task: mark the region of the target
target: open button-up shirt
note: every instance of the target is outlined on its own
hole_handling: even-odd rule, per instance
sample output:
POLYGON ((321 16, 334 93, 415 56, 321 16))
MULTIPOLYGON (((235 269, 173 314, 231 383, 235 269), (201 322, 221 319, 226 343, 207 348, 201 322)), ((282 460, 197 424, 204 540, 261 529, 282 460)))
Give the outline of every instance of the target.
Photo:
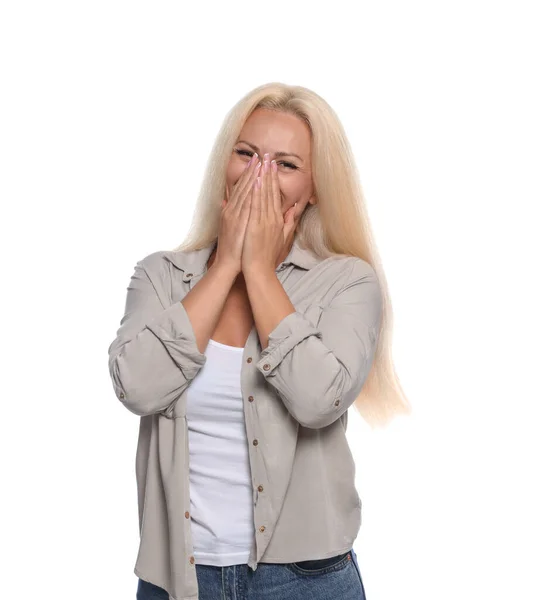
MULTIPOLYGON (((255 534, 248 563, 255 570, 258 563, 287 563, 325 558, 350 551, 360 528, 362 503, 354 485, 355 464, 346 439, 347 411, 363 387, 374 357, 382 312, 382 295, 373 267, 360 258, 342 255, 321 259, 294 242, 286 259, 276 269, 277 276, 295 309, 270 332, 267 346, 263 351, 254 325, 246 342, 240 381, 251 472, 255 534)), ((138 261, 127 290, 125 311, 115 338, 109 347, 109 369, 116 396, 129 411, 141 417, 136 457, 140 542, 134 574, 167 590, 172 600, 199 600, 190 522, 188 426, 186 412, 189 385, 206 362, 206 355, 199 351, 191 322, 181 300, 205 274, 214 244, 194 252, 157 251, 138 261)))

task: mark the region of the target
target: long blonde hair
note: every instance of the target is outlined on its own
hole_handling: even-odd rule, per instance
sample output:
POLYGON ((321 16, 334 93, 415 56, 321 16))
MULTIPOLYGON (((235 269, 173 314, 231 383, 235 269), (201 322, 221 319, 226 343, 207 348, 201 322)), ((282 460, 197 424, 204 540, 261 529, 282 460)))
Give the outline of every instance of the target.
POLYGON ((381 327, 374 359, 367 379, 353 405, 371 427, 384 427, 398 414, 411 414, 411 407, 401 386, 392 361, 392 308, 384 271, 375 243, 353 154, 340 120, 326 101, 308 88, 273 82, 258 87, 247 94, 227 113, 210 154, 190 229, 183 243, 173 250, 190 251, 208 246, 217 239, 222 200, 224 196, 227 165, 239 134, 249 115, 258 107, 291 113, 304 121, 310 128, 312 146, 311 150, 312 174, 317 203, 307 205, 295 232, 299 244, 323 259, 338 254, 360 257, 374 268, 382 289, 383 305, 381 327))

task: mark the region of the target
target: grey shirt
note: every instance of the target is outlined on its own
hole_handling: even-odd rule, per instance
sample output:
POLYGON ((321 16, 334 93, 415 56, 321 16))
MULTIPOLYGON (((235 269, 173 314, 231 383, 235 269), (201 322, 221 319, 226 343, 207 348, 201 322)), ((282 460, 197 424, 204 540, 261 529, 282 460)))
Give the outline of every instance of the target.
MULTIPOLYGON (((360 527, 362 503, 354 485, 355 464, 346 439, 347 411, 362 389, 374 357, 382 313, 382 294, 373 268, 361 258, 340 255, 322 260, 294 242, 288 256, 275 271, 294 308, 270 333, 267 347, 262 351, 255 325, 247 338, 241 374, 241 385, 251 473, 255 530, 248 565, 255 570, 258 563, 288 563, 330 557, 351 550, 360 527)), ((199 600, 190 517, 188 432, 186 410, 189 385, 203 367, 207 357, 198 350, 192 325, 181 300, 207 272, 207 263, 215 244, 193 252, 157 251, 137 262, 127 292, 125 311, 115 338, 109 347, 109 369, 115 394, 127 409, 140 417, 136 462, 140 541, 134 572, 139 577, 166 589, 173 600, 199 600)))

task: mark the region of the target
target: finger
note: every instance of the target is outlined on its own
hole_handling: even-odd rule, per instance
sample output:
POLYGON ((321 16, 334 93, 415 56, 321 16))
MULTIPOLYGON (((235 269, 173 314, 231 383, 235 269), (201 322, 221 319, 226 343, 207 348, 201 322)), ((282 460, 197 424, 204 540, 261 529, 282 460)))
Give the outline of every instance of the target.
POLYGON ((298 220, 299 216, 300 215, 301 215, 303 210, 307 205, 309 201, 310 198, 307 196, 297 202, 294 215, 294 219, 298 220))
POLYGON ((269 162, 267 159, 264 163, 263 171, 261 179, 261 191, 260 214, 260 223, 267 223, 269 215, 268 198, 269 187, 268 186, 268 179, 267 175, 269 162))
POLYGON ((261 220, 261 193, 262 179, 261 174, 256 180, 256 182, 252 189, 252 193, 251 208, 250 218, 255 224, 259 224, 261 220))
POLYGON ((252 161, 249 165, 243 172, 238 180, 236 184, 237 188, 236 200, 240 199, 244 199, 245 194, 249 191, 254 182, 258 172, 261 164, 256 154, 252 159, 252 161))
POLYGON ((278 219, 278 214, 275 210, 274 203, 274 191, 272 167, 272 163, 268 161, 268 165, 266 177, 266 209, 268 214, 273 221, 278 219))
POLYGON ((271 163, 270 175, 271 185, 271 191, 272 193, 271 200, 275 214, 282 214, 282 206, 280 189, 278 176, 277 173, 277 166, 276 161, 273 160, 271 163))
POLYGON ((243 201, 239 206, 238 215, 237 220, 243 224, 248 223, 251 207, 252 201, 252 195, 250 190, 246 195, 243 201))
POLYGON ((230 206, 235 207, 243 201, 245 196, 251 188, 255 180, 261 164, 256 153, 252 159, 252 161, 246 169, 242 173, 234 186, 230 201, 230 206))
POLYGON ((287 242, 296 228, 298 224, 298 220, 297 215, 298 211, 298 207, 296 204, 294 207, 290 207, 284 216, 284 238, 287 242), (292 213, 292 217, 290 219, 290 213, 292 213))

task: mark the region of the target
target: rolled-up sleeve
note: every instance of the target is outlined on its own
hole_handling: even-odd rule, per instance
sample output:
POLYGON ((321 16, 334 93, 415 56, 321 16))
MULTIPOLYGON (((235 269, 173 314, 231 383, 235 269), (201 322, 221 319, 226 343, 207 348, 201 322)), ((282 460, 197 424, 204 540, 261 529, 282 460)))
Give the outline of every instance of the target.
POLYGON ((313 323, 301 312, 296 311, 286 316, 268 336, 268 345, 261 354, 256 366, 267 382, 275 388, 291 415, 303 426, 315 429, 328 426, 342 416, 359 394, 366 380, 373 361, 380 329, 382 310, 382 295, 380 285, 373 269, 368 263, 359 259, 354 261, 347 281, 328 305, 323 308, 318 323, 313 323))
POLYGON ((115 338, 108 348, 109 370, 116 396, 131 412, 141 416, 157 413, 169 415, 179 397, 205 363, 207 357, 198 350, 194 332, 186 310, 181 302, 177 302, 168 307, 164 307, 142 262, 138 261, 128 287, 124 314, 115 338))

